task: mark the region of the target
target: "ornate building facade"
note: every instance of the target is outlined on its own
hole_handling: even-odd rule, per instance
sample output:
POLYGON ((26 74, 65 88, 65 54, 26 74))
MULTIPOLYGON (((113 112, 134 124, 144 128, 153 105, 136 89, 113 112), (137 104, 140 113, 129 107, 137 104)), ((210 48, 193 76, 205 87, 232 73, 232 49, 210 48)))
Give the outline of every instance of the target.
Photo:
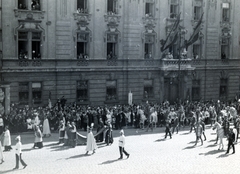
POLYGON ((1 83, 10 81, 10 100, 21 105, 42 106, 47 104, 50 97, 53 103, 63 96, 70 102, 76 102, 80 104, 98 105, 113 104, 123 104, 128 102, 128 94, 131 90, 133 97, 133 103, 139 103, 147 101, 155 102, 183 100, 232 100, 239 93, 240 81, 240 61, 239 57, 240 31, 238 20, 240 1, 235 0, 95 0, 10 0, 1 2, 1 29, 0 27, 2 45, 1 68, 1 83), (176 18, 180 13, 180 24, 177 41, 165 51, 161 51, 161 41, 166 39, 177 19, 176 18), (186 56, 182 56, 181 46, 184 41, 189 39, 203 13, 203 19, 197 41, 188 47, 186 56))

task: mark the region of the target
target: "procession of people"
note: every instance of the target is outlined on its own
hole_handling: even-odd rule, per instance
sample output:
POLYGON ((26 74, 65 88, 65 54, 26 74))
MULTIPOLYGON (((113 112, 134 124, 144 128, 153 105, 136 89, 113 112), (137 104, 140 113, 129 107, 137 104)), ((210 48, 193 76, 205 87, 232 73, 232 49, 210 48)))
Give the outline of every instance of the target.
MULTIPOLYGON (((12 150, 11 143, 11 137, 10 130, 19 133, 25 129, 28 131, 33 129, 35 138, 33 148, 38 148, 40 149, 44 147, 44 138, 51 137, 51 132, 58 131, 59 135, 58 144, 62 144, 69 147, 75 148, 77 144, 78 134, 78 130, 86 131, 86 156, 90 150, 94 154, 98 147, 98 143, 104 143, 109 146, 114 143, 113 130, 121 130, 119 142, 120 159, 123 159, 123 152, 129 159, 129 155, 124 148, 125 142, 124 129, 129 128, 140 130, 146 130, 146 133, 150 128, 152 132, 155 128, 165 126, 165 140, 169 134, 171 140, 180 130, 186 130, 187 125, 189 128, 189 133, 195 132, 196 138, 194 146, 201 140, 201 146, 207 138, 205 134, 206 125, 210 126, 213 132, 216 130, 217 135, 216 140, 216 144, 220 139, 219 150, 224 148, 223 142, 223 138, 228 139, 228 146, 226 154, 229 153, 231 146, 233 149, 233 153, 235 153, 234 145, 237 143, 240 127, 240 101, 227 103, 218 101, 214 102, 213 101, 203 102, 192 102, 186 101, 182 103, 178 102, 170 104, 167 100, 160 104, 146 102, 141 104, 104 106, 80 106, 75 103, 57 105, 50 107, 29 108, 27 105, 25 108, 19 108, 12 104, 10 115, 2 117, 4 121, 0 123, 4 126, 4 130, 1 135, 2 143, 0 141, 0 163, 4 162, 4 152, 12 150), (93 130, 97 130, 95 136, 93 130)), ((17 161, 22 158, 18 151, 17 161)), ((27 163, 22 162, 25 169, 27 163)), ((20 142, 20 137, 16 140, 20 142)), ((18 162, 15 167, 18 168, 18 162)))

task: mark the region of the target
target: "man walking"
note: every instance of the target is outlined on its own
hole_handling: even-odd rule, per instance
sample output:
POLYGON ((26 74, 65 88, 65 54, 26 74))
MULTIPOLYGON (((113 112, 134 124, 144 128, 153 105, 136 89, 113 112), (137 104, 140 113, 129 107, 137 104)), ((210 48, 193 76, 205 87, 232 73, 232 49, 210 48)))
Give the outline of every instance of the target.
POLYGON ((128 158, 129 158, 130 154, 126 152, 124 148, 125 144, 125 140, 124 131, 122 130, 120 131, 119 146, 120 156, 119 160, 122 159, 123 159, 123 152, 127 157, 128 158))
POLYGON ((13 170, 18 169, 19 169, 19 159, 22 165, 23 165, 23 169, 27 167, 27 165, 22 159, 22 148, 21 137, 19 136, 17 136, 15 140, 17 141, 15 149, 16 163, 15 169, 14 167, 13 170))
POLYGON ((228 134, 228 148, 226 154, 228 154, 230 149, 230 146, 232 146, 233 150, 233 155, 235 152, 235 148, 234 143, 235 139, 235 135, 233 131, 233 128, 230 128, 230 130, 228 134))

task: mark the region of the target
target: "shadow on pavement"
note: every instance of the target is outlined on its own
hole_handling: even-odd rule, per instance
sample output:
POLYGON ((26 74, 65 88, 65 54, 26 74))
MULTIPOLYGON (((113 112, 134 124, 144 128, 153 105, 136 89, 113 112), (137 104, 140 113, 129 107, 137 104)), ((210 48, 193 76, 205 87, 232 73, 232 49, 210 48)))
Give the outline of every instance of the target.
POLYGON ((14 173, 12 172, 17 171, 19 170, 8 169, 10 170, 0 171, 1 174, 10 173, 14 173))
POLYGON ((197 141, 192 141, 187 144, 190 144, 197 143, 195 142, 197 141))
POLYGON ((201 153, 198 155, 206 155, 204 156, 210 155, 214 155, 215 154, 224 152, 224 150, 214 150, 210 151, 206 153, 201 153))
POLYGON ((186 135, 191 134, 191 132, 188 132, 180 134, 181 135, 186 135))
POLYGON ((35 150, 32 148, 28 148, 30 149, 22 149, 23 153, 24 152, 35 150))
POLYGON ((154 141, 155 142, 161 142, 166 140, 164 137, 163 139, 159 139, 154 141))
POLYGON ((207 147, 214 147, 218 145, 216 144, 212 144, 205 147, 209 148, 207 147))
POLYGON ((197 146, 192 145, 194 146, 190 146, 183 148, 183 150, 192 149, 196 147, 197 146))
POLYGON ((216 139, 212 139, 214 140, 207 141, 210 142, 216 142, 216 139))
POLYGON ((50 151, 61 151, 70 149, 70 147, 69 146, 65 146, 61 145, 63 146, 58 146, 50 147, 50 149, 54 149, 50 151))
POLYGON ((79 155, 72 156, 68 158, 66 158, 66 160, 78 158, 91 156, 93 154, 81 154, 79 155))
POLYGON ((119 161, 118 159, 113 159, 115 160, 109 160, 101 163, 98 165, 109 164, 119 161))
POLYGON ((227 154, 223 154, 217 157, 218 158, 228 157, 228 155, 227 154))

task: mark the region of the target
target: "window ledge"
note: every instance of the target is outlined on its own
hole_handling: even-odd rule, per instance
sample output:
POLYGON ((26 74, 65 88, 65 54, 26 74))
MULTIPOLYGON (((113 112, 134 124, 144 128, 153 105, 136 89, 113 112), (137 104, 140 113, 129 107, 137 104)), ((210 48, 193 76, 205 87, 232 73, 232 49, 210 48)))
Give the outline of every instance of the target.
POLYGON ((33 10, 18 9, 14 9, 15 17, 19 18, 23 18, 25 17, 27 19, 44 19, 44 15, 45 11, 33 10))
POLYGON ((75 12, 73 13, 74 19, 75 20, 77 20, 82 22, 86 22, 91 20, 91 14, 87 13, 79 13, 75 12))

